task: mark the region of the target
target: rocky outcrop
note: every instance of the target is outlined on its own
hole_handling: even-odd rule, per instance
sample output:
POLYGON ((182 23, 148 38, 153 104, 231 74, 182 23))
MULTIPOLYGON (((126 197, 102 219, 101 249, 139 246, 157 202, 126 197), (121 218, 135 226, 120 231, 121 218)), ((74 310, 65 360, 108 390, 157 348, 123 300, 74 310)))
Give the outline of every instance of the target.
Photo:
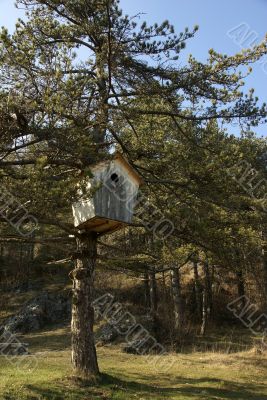
POLYGON ((69 293, 70 292, 54 293, 43 292, 35 298, 24 305, 20 311, 15 315, 7 319, 3 325, 6 330, 12 333, 18 333, 23 334, 36 331, 50 324, 60 322, 69 321, 71 316, 71 299, 69 293))
POLYGON ((154 318, 150 315, 143 315, 133 319, 137 320, 136 321, 136 325, 132 325, 133 318, 125 319, 125 318, 120 321, 119 317, 117 316, 119 322, 115 324, 111 324, 112 321, 103 325, 96 331, 95 338, 96 344, 99 346, 103 346, 108 345, 114 343, 121 343, 123 351, 138 354, 136 351, 136 343, 139 339, 134 339, 134 343, 131 341, 132 337, 138 336, 138 331, 142 330, 144 334, 147 331, 146 335, 153 337, 154 333, 154 318))
POLYGON ((108 323, 99 328, 96 333, 95 336, 95 341, 97 346, 102 346, 114 343, 120 336, 118 332, 116 329, 114 329, 116 328, 108 323))

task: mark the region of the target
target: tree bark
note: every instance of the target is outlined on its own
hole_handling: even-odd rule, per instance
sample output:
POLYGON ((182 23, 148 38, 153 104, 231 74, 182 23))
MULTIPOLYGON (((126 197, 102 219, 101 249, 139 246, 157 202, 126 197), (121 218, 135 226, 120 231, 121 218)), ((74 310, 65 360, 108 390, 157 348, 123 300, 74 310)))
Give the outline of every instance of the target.
POLYGON ((237 283, 238 297, 242 298, 243 309, 245 307, 246 301, 244 297, 245 295, 245 287, 244 278, 243 274, 242 267, 238 269, 236 273, 237 279, 237 283))
POLYGON ((202 323, 200 332, 201 336, 204 336, 206 332, 208 316, 207 303, 207 290, 206 285, 204 285, 203 292, 202 309, 202 323))
POLYGON ((198 318, 201 318, 201 302, 202 304, 201 297, 201 290, 199 278, 198 268, 198 264, 195 260, 193 263, 194 275, 195 293, 196 308, 197 312, 198 318))
POLYGON ((205 284, 207 291, 207 304, 208 318, 211 316, 213 307, 213 299, 212 288, 212 284, 210 272, 210 267, 208 262, 205 262, 204 265, 204 270, 205 284))
POLYGON ((167 293, 166 288, 166 280, 165 273, 163 270, 162 275, 162 284, 164 296, 165 300, 166 298, 166 291, 167 293))
POLYGON ((204 336, 206 332, 208 320, 210 318, 212 307, 212 292, 210 278, 209 270, 209 266, 208 262, 204 262, 203 266, 204 278, 203 300, 202 309, 202 323, 200 335, 204 336))
POLYGON ((144 275, 144 283, 145 305, 146 309, 149 309, 150 307, 150 294, 149 281, 149 277, 147 272, 145 272, 144 275))
POLYGON ((183 311, 181 294, 180 275, 178 268, 174 268, 171 270, 172 286, 172 291, 174 307, 174 323, 175 329, 179 334, 181 331, 183 320, 183 311))
POLYGON ((157 311, 157 286, 156 282, 155 271, 153 270, 152 269, 149 273, 149 282, 150 300, 150 310, 152 315, 155 315, 157 311))
POLYGON ((264 291, 263 296, 264 294, 263 306, 266 314, 267 312, 267 249, 265 246, 262 252, 263 256, 262 263, 263 261, 263 273, 264 287, 264 291))
POLYGON ((73 294, 72 317, 71 330, 72 328, 72 361, 76 374, 88 378, 95 378, 99 373, 93 330, 94 322, 94 310, 92 304, 93 300, 94 280, 94 274, 96 262, 97 250, 96 234, 90 232, 80 236, 77 240, 77 245, 76 266, 72 273, 73 283, 73 294))

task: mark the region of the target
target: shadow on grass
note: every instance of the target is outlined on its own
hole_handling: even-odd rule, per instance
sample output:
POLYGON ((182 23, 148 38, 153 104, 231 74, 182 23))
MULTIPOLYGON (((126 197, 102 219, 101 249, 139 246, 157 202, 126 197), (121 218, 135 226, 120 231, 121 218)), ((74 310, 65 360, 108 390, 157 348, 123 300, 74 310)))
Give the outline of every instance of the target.
POLYGON ((60 351, 69 349, 71 341, 70 334, 70 328, 67 322, 64 327, 60 326, 60 329, 58 326, 50 327, 48 331, 44 330, 37 332, 33 334, 29 334, 23 335, 23 341, 29 343, 30 352, 60 351))
MULTIPOLYGON (((205 377, 198 379, 183 379, 177 378, 176 385, 180 387, 168 387, 160 388, 149 384, 130 381, 112 376, 107 374, 102 374, 100 382, 96 385, 83 381, 74 385, 71 379, 60 383, 55 383, 54 387, 39 387, 32 385, 26 386, 31 396, 25 399, 71 400, 110 399, 136 399, 138 395, 145 399, 155 399, 159 400, 164 399, 185 396, 185 399, 231 399, 242 400, 246 399, 257 400, 262 400, 266 398, 266 394, 257 392, 264 389, 264 385, 256 385, 248 384, 244 385, 229 381, 205 377)), ((14 400, 10 396, 9 400, 14 400)))
POLYGON ((191 335, 185 337, 177 348, 177 353, 186 354, 197 352, 207 352, 228 354, 232 354, 251 350, 259 341, 260 343, 261 337, 257 340, 251 336, 250 331, 242 329, 234 329, 230 332, 224 329, 218 330, 214 329, 203 337, 198 335, 191 335))
MULTIPOLYGON (((204 391, 208 400, 215 396, 225 399, 242 399, 262 400, 266 398, 266 394, 256 394, 255 391, 260 389, 264 389, 266 385, 258 385, 246 384, 245 389, 243 384, 237 384, 235 382, 206 377, 200 378, 177 378, 173 384, 181 387, 176 388, 172 387, 160 388, 152 385, 119 379, 109 375, 104 374, 102 377, 102 385, 113 386, 124 389, 131 393, 145 393, 154 394, 155 396, 160 395, 166 397, 178 395, 185 395, 189 398, 199 398, 200 394, 204 395, 204 391), (208 385, 216 385, 224 387, 211 387, 208 385), (205 386, 194 386, 205 383, 205 386)), ((149 376, 145 378, 149 381, 149 376)))

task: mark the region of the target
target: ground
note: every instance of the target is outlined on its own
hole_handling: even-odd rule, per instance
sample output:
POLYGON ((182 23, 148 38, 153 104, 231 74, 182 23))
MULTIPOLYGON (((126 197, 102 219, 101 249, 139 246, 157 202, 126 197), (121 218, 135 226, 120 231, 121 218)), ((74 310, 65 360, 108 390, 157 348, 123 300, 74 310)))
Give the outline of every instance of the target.
POLYGON ((73 378, 70 360, 70 342, 69 327, 61 328, 55 328, 50 330, 24 336, 23 341, 28 343, 32 355, 24 360, 20 366, 16 365, 15 360, 0 357, 0 399, 7 400, 97 400, 152 399, 157 400, 161 399, 186 400, 240 399, 262 400, 267 399, 267 354, 259 354, 253 349, 246 351, 227 354, 216 351, 203 353, 195 351, 165 356, 164 361, 165 367, 160 365, 163 359, 158 358, 152 362, 147 356, 138 356, 122 353, 118 346, 100 347, 98 351, 100 369, 103 374, 101 380, 95 387, 88 382, 78 381, 73 378), (36 360, 37 364, 34 370, 28 367, 31 360, 36 360))

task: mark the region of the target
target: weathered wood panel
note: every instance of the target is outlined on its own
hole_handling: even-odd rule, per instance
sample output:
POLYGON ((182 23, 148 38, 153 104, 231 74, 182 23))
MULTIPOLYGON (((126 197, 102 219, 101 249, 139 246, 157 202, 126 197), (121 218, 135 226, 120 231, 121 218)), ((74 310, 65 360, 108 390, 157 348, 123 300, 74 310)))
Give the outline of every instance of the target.
MULTIPOLYGON (((125 224, 131 224, 133 215, 135 202, 138 192, 140 181, 136 178, 136 174, 132 173, 130 167, 116 158, 115 160, 98 164, 92 171, 94 175, 94 179, 88 184, 88 191, 91 191, 98 187, 91 199, 77 203, 73 207, 75 226, 80 226, 87 229, 95 229, 98 223, 98 230, 102 226, 101 231, 112 230, 111 221, 116 221, 125 224), (104 220, 103 225, 97 222, 102 219, 104 220), (105 222, 106 220, 110 222, 105 222)), ((112 227, 116 230, 116 224, 112 227)))

